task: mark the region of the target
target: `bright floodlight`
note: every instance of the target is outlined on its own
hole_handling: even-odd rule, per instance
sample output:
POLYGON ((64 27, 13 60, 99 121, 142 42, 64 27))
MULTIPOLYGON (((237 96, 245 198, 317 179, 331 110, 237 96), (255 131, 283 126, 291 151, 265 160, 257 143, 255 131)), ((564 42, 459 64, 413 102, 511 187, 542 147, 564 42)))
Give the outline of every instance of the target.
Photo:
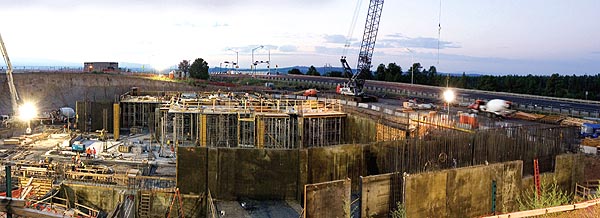
POLYGON ((451 103, 455 98, 455 94, 452 90, 448 89, 449 90, 444 91, 443 95, 444 99, 447 103, 451 103))
POLYGON ((19 118, 24 121, 28 121, 36 117, 37 115, 37 110, 36 106, 32 103, 30 102, 28 102, 20 106, 19 111, 19 118))

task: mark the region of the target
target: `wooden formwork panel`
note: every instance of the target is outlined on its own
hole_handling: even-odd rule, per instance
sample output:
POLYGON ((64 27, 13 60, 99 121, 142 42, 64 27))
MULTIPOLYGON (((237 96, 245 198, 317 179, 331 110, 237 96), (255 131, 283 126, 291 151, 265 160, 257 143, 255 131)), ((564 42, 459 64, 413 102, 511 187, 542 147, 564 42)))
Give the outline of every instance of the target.
POLYGON ((361 179, 362 186, 361 195, 361 217, 371 217, 375 218, 380 217, 387 217, 390 210, 390 202, 392 175, 393 177, 394 173, 388 173, 390 174, 385 174, 363 177, 361 179))
POLYGON ((304 192, 305 197, 304 200, 304 218, 323 217, 350 217, 351 191, 351 179, 346 179, 344 180, 339 180, 321 183, 305 185, 304 192))

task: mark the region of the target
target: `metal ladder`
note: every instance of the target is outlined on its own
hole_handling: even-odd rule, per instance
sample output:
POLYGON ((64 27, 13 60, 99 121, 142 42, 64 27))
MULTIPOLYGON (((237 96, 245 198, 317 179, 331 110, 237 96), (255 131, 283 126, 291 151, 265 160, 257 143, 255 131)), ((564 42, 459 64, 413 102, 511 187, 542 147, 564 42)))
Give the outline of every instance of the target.
POLYGON ((534 160, 534 180, 537 196, 538 199, 542 198, 541 197, 541 185, 540 176, 538 160, 537 158, 535 159, 534 160))
POLYGON ((152 197, 151 193, 142 193, 141 196, 139 208, 139 215, 141 218, 150 217, 151 203, 151 197, 152 197))
POLYGON ((171 216, 171 212, 175 202, 177 199, 179 202, 178 218, 179 217, 185 217, 184 212, 183 204, 182 199, 180 192, 178 188, 176 188, 175 192, 173 195, 173 197, 170 205, 169 210, 167 214, 167 218, 170 218, 171 216))

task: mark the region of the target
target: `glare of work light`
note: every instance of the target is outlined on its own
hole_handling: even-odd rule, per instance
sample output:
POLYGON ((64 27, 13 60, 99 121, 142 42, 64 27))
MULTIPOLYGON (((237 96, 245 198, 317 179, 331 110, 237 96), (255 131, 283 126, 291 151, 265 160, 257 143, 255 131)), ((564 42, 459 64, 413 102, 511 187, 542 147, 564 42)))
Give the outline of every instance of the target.
POLYGON ((36 117, 37 115, 37 110, 36 106, 32 103, 31 102, 27 102, 19 107, 19 118, 23 121, 29 121, 36 117))
POLYGON ((455 98, 455 94, 452 90, 448 89, 449 90, 444 91, 443 95, 444 99, 447 103, 451 103, 455 98))

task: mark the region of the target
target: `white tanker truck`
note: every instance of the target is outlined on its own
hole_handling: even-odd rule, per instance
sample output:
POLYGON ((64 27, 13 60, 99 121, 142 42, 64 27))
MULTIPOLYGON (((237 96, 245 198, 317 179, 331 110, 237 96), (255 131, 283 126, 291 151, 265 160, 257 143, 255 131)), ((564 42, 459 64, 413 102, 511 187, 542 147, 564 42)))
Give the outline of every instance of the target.
POLYGON ((471 112, 476 113, 482 112, 487 114, 490 117, 499 117, 504 118, 509 117, 517 111, 511 109, 512 102, 500 99, 494 99, 489 101, 480 100, 476 100, 476 102, 468 106, 471 112))

